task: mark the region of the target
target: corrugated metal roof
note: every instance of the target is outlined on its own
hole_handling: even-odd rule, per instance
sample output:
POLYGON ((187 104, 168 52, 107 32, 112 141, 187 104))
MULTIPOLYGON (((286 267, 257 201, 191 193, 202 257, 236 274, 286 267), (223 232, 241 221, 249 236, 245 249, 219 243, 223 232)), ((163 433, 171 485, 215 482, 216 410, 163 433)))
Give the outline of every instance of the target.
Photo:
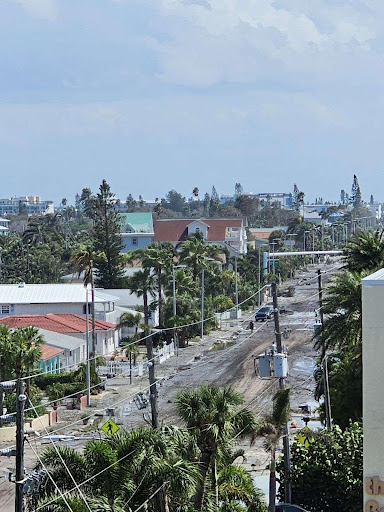
MULTIPOLYGON (((0 304, 41 304, 54 303, 58 304, 65 303, 77 303, 84 304, 86 301, 86 288, 81 284, 29 284, 22 283, 18 284, 4 284, 0 285, 0 304)), ((116 302, 118 297, 104 293, 98 288, 95 293, 95 303, 116 302)), ((91 299, 90 286, 88 288, 89 302, 91 299)))
POLYGON ((39 329, 39 332, 43 337, 46 345, 51 345, 67 350, 75 350, 83 345, 84 345, 84 340, 75 337, 70 335, 47 330, 45 329, 39 329))
POLYGON ((148 212, 133 212, 131 213, 119 213, 119 218, 121 226, 123 231, 131 230, 132 227, 133 232, 142 233, 154 233, 152 214, 148 212))
MULTIPOLYGON (((45 315, 18 315, 5 317, 0 319, 0 323, 14 329, 23 327, 34 326, 43 329, 60 333, 86 333, 86 319, 80 315, 72 314, 54 314, 50 313, 45 315)), ((96 319, 95 322, 96 330, 106 331, 115 328, 115 324, 114 324, 96 319)), ((89 317, 88 329, 92 330, 92 322, 89 317)))

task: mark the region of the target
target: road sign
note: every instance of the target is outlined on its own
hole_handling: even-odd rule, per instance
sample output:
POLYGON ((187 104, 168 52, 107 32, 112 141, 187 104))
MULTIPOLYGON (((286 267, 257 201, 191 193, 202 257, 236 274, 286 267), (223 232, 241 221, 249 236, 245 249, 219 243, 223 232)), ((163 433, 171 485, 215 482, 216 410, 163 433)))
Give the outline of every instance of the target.
POLYGON ((112 437, 120 428, 113 420, 109 419, 108 421, 101 426, 101 430, 107 435, 110 437, 112 437))
POLYGON ((307 448, 309 448, 310 444, 314 442, 314 438, 313 431, 307 426, 305 426, 296 436, 296 440, 307 448))

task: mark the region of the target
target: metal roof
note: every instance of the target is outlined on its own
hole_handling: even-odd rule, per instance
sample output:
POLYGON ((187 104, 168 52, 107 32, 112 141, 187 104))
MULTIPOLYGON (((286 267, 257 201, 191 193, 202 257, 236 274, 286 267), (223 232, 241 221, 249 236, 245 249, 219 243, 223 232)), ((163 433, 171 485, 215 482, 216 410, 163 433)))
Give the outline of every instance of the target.
MULTIPOLYGON (((0 304, 44 304, 53 303, 57 304, 68 303, 77 303, 84 304, 86 301, 86 288, 81 284, 29 284, 22 283, 18 284, 4 284, 0 285, 0 304)), ((95 295, 95 302, 99 303, 114 302, 120 299, 116 296, 107 294, 96 288, 95 295)), ((88 291, 89 302, 91 300, 90 285, 88 291)))
POLYGON ((44 329, 39 329, 39 333, 43 336, 44 340, 47 345, 50 345, 70 351, 75 350, 85 344, 84 340, 75 337, 67 334, 59 333, 51 331, 44 329))

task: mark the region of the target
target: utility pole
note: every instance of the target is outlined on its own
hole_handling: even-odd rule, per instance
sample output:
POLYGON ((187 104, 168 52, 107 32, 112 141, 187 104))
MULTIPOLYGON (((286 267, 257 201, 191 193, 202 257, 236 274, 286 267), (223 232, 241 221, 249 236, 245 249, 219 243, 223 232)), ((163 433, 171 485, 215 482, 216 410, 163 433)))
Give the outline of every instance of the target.
MULTIPOLYGON (((285 502, 289 504, 291 501, 291 488, 290 465, 290 453, 289 436, 288 427, 286 424, 284 428, 283 447, 284 459, 285 481, 285 502)), ((271 284, 273 300, 274 314, 274 322, 277 352, 281 354, 282 352, 282 338, 280 330, 279 317, 278 303, 277 294, 277 286, 275 282, 271 284)), ((285 380, 282 376, 279 380, 279 385, 280 389, 285 388, 285 380)))
POLYGON ((238 319, 238 283, 237 264, 237 256, 235 253, 235 297, 236 305, 235 303, 236 309, 236 319, 238 319))
POLYGON ((91 364, 90 360, 89 339, 89 310, 88 289, 88 285, 86 288, 86 377, 87 399, 87 406, 90 406, 90 368, 91 364))
POLYGON ((152 336, 148 336, 146 340, 146 345, 148 364, 148 369, 150 389, 150 400, 152 420, 152 427, 157 430, 158 427, 158 415, 157 392, 155 374, 155 367, 153 353, 153 343, 152 336))
MULTIPOLYGON (((330 395, 329 392, 328 378, 327 357, 324 350, 324 354, 322 359, 322 363, 324 386, 324 400, 326 420, 326 428, 330 431, 332 427, 330 395)), ((320 318, 322 330, 324 326, 324 316, 322 306, 323 302, 322 281, 321 271, 322 270, 318 269, 318 292, 319 298, 320 318)), ((321 331, 321 337, 323 334, 321 331)))
POLYGON ((204 289, 205 284, 204 283, 205 274, 205 270, 203 266, 202 271, 201 291, 201 341, 203 341, 204 335, 204 289))
POLYGON ((15 512, 24 512, 24 501, 23 497, 24 477, 24 410, 26 398, 24 391, 24 381, 19 378, 17 381, 16 393, 17 397, 16 404, 16 480, 15 487, 16 485, 15 504, 15 512))

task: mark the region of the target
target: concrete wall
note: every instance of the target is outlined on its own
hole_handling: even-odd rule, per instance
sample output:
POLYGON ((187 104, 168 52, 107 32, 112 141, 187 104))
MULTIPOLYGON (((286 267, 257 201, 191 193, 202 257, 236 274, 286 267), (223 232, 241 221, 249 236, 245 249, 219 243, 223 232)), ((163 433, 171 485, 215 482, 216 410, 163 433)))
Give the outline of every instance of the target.
MULTIPOLYGON (((36 418, 30 422, 25 422, 25 429, 31 428, 39 432, 43 435, 46 434, 44 427, 51 426, 57 419, 57 415, 52 413, 55 411, 49 411, 48 413, 38 418, 36 418)), ((14 442, 16 437, 16 427, 14 424, 13 426, 5 427, 0 428, 0 442, 14 442)))
POLYGON ((362 292, 363 306, 363 417, 364 439, 364 512, 378 512, 384 509, 384 409, 383 405, 384 389, 383 371, 384 353, 384 271, 382 270, 363 280, 362 292), (379 481, 383 482, 380 489, 379 481))

